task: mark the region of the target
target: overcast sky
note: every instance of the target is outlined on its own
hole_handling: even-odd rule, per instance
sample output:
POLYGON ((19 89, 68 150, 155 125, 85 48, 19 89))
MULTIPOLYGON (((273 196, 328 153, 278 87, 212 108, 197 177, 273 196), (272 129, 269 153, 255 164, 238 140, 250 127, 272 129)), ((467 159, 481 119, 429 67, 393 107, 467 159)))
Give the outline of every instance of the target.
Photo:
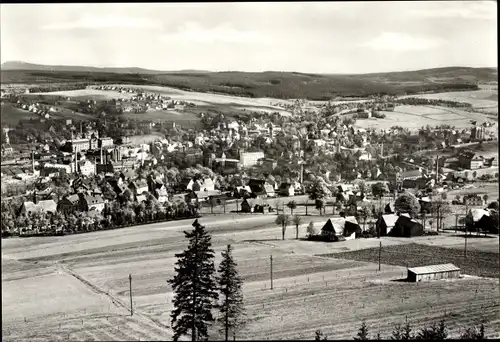
POLYGON ((358 73, 409 70, 450 66, 497 67, 497 54, 496 1, 455 1, 373 2, 250 3, 92 4, 2 4, 0 8, 1 18, 0 54, 2 62, 15 60, 41 64, 122 67, 139 67, 162 70, 198 69, 217 71, 231 70, 248 71, 292 71, 322 73, 358 73))

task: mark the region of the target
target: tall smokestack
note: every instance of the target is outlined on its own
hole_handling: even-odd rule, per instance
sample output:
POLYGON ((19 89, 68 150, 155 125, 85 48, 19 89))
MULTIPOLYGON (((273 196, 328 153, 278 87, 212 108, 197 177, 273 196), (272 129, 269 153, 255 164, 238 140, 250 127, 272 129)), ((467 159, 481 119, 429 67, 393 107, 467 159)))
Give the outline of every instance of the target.
POLYGON ((381 145, 381 155, 383 158, 383 142, 381 145))
POLYGON ((35 173, 35 166, 34 155, 34 151, 32 151, 32 171, 34 175, 35 173))
POLYGON ((78 157, 77 153, 79 153, 75 151, 75 174, 79 173, 78 172, 78 157))
POLYGON ((100 163, 103 164, 104 164, 103 159, 103 150, 101 145, 100 152, 100 163))
POLYGON ((438 180, 439 176, 438 178, 439 164, 439 155, 437 155, 436 160, 436 177, 435 182, 436 180, 436 186, 438 182, 438 180))
POLYGON ((303 183, 303 178, 304 170, 304 166, 305 165, 301 164, 300 180, 301 186, 303 183))

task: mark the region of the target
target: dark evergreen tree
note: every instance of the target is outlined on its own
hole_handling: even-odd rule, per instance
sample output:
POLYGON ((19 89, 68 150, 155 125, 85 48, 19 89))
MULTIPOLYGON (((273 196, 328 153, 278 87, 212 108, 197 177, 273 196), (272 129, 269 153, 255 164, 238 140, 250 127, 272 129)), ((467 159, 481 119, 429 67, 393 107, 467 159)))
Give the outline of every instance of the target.
POLYGON ((416 337, 416 339, 421 340, 443 340, 447 338, 447 330, 444 319, 443 321, 442 319, 437 326, 434 322, 431 326, 423 328, 421 330, 416 337))
POLYGON ((218 286, 222 299, 219 305, 219 310, 223 318, 224 322, 225 341, 228 341, 229 331, 232 331, 234 339, 237 330, 244 324, 244 317, 245 315, 243 302, 242 281, 237 270, 237 265, 233 258, 231 245, 227 245, 227 249, 221 253, 222 255, 222 260, 219 266, 217 281, 218 281, 218 286))
POLYGON ((323 334, 320 330, 317 330, 315 333, 315 340, 320 340, 327 341, 328 339, 327 335, 323 334))
POLYGON ((354 340, 369 340, 368 335, 368 328, 365 321, 363 321, 361 326, 358 332, 357 337, 354 338, 354 340))
POLYGON ((202 225, 196 219, 193 224, 194 230, 190 232, 183 232, 188 240, 189 238, 189 246, 185 251, 176 255, 177 260, 175 269, 176 275, 168 281, 171 285, 175 294, 174 299, 174 309, 171 314, 172 322, 172 328, 174 332, 173 340, 177 341, 181 336, 186 335, 191 332, 192 341, 208 339, 208 326, 214 319, 212 312, 218 298, 217 287, 215 276, 214 256, 214 252, 211 248, 211 238, 202 225))

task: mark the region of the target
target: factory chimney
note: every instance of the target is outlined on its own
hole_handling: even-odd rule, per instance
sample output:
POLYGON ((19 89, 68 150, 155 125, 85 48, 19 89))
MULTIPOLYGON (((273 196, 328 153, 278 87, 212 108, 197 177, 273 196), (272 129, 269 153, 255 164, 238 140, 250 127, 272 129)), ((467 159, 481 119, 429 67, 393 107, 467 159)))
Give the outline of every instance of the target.
POLYGON ((75 174, 79 173, 78 172, 78 155, 77 153, 79 152, 75 151, 75 174))
POLYGON ((300 179, 301 186, 303 183, 303 178, 304 170, 304 166, 302 162, 301 164, 300 179))
POLYGON ((436 158, 436 179, 435 177, 436 185, 437 185, 439 177, 438 178, 439 174, 439 155, 437 155, 436 158))
POLYGON ((35 166, 34 155, 34 151, 32 151, 32 171, 34 175, 35 173, 35 166))

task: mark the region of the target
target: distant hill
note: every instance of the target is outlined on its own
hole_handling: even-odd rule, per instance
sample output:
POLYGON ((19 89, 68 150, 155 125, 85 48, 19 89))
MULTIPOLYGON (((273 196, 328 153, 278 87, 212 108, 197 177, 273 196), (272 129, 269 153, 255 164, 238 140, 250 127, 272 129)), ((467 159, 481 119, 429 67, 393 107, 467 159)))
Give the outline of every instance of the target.
POLYGON ((466 81, 483 83, 495 81, 498 79, 497 68, 483 68, 461 67, 448 67, 444 68, 438 68, 409 71, 382 73, 375 73, 360 75, 352 75, 355 76, 359 76, 376 81, 393 82, 436 82, 459 81, 466 81))
POLYGON ((184 70, 171 72, 150 70, 138 68, 105 68, 62 66, 48 66, 15 62, 7 62, 2 65, 1 83, 45 84, 52 83, 122 83, 142 85, 159 85, 194 91, 218 93, 249 97, 296 98, 304 98, 312 100, 324 100, 340 97, 357 97, 378 94, 390 94, 394 95, 477 89, 476 83, 497 82, 497 68, 478 68, 456 67, 385 73, 361 74, 316 74, 268 71, 264 72, 240 72, 236 71, 214 72, 191 70, 184 70))
MULTIPOLYGON (((6 71, 18 70, 29 71, 42 71, 65 72, 100 72, 109 73, 132 74, 159 74, 167 72, 165 71, 153 70, 135 67, 102 67, 80 66, 43 65, 27 63, 20 61, 7 61, 1 65, 1 70, 6 71)), ((169 71, 169 73, 206 73, 209 71, 195 70, 182 70, 178 71, 169 71)))

